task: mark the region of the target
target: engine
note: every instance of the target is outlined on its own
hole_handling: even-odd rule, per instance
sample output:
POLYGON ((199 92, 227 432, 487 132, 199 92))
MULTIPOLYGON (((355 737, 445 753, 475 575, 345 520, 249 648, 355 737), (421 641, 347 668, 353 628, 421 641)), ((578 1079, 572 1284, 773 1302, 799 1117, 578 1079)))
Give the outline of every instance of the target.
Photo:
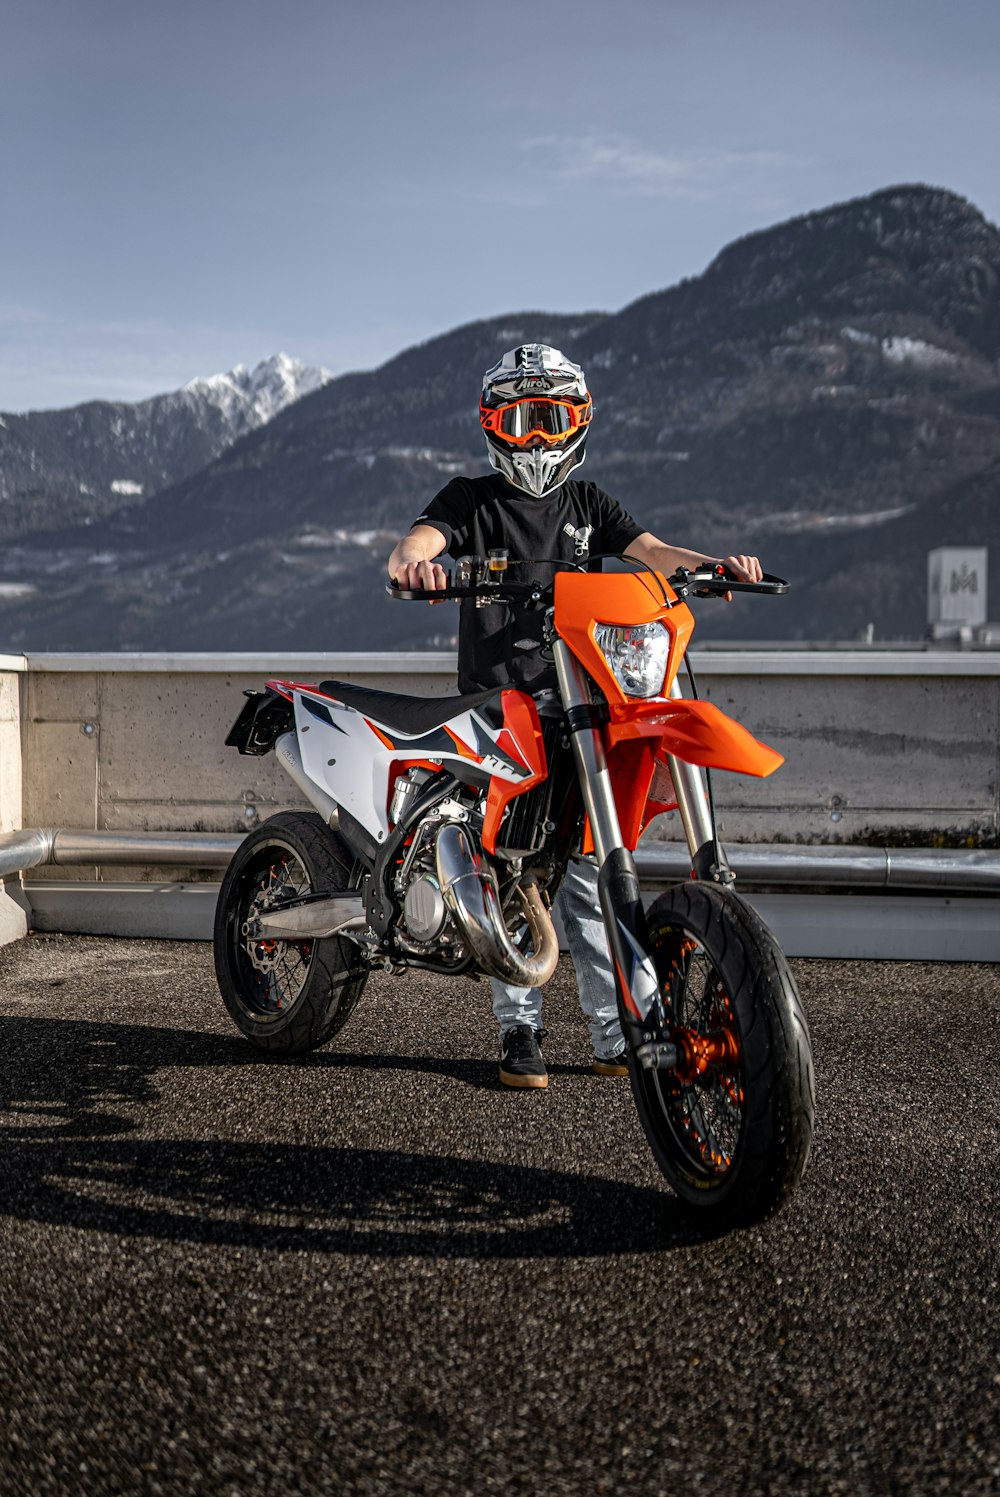
MULTIPOLYGON (((464 958, 466 951, 461 935, 442 893, 436 867, 436 838, 443 825, 452 820, 471 826, 476 837, 481 830, 481 816, 471 790, 465 799, 451 798, 440 803, 421 820, 414 833, 394 882, 394 892, 402 904, 402 916, 396 931, 397 944, 404 950, 423 957, 434 955, 457 962, 464 958)), ((430 772, 415 767, 397 781, 390 810, 391 820, 398 822, 430 776, 430 772)))
MULTIPOLYGON (((550 978, 558 960, 558 940, 535 876, 520 877, 520 862, 508 864, 509 874, 502 890, 481 849, 485 796, 469 787, 459 787, 438 803, 417 823, 394 881, 394 892, 403 909, 395 931, 397 947, 415 957, 432 958, 457 967, 469 958, 486 974, 524 986, 540 985, 550 978)), ((397 787, 392 806, 397 806, 397 795, 409 794, 397 787)), ((423 772, 414 768, 406 778, 410 780, 423 772)))

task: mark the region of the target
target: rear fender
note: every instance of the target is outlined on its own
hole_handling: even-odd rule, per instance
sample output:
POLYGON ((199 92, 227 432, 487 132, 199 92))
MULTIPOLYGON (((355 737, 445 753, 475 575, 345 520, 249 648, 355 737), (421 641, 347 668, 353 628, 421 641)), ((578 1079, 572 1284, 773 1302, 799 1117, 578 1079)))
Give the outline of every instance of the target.
POLYGON ((272 689, 263 692, 245 691, 247 699, 225 742, 227 746, 235 747, 244 755, 263 756, 272 750, 278 737, 294 728, 294 715, 292 705, 287 696, 272 689))

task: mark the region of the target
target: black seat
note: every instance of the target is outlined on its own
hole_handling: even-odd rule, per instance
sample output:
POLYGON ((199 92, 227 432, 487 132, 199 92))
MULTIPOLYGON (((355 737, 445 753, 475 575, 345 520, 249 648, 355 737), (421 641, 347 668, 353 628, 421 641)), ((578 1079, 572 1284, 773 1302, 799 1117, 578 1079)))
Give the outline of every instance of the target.
POLYGON ((495 714, 497 727, 502 719, 500 705, 501 687, 473 694, 438 698, 416 697, 382 691, 336 680, 328 680, 318 683, 321 691, 385 725, 409 735, 424 733, 443 724, 463 712, 495 702, 497 710, 495 714))

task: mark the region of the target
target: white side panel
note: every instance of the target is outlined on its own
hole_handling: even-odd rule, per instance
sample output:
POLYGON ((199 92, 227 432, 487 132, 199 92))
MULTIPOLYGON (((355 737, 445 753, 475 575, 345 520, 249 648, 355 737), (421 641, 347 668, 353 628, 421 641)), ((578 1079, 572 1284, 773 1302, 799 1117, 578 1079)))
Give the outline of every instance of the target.
POLYGON ((325 698, 315 697, 330 714, 334 727, 316 716, 305 706, 302 693, 296 691, 294 699, 297 733, 304 769, 309 777, 326 791, 378 841, 384 840, 388 830, 386 807, 390 753, 358 712, 325 698))
POLYGON ((414 735, 405 735, 398 729, 379 725, 396 746, 390 749, 370 726, 361 712, 317 693, 312 699, 331 716, 329 723, 314 714, 306 704, 307 693, 294 692, 297 735, 305 773, 353 817, 379 842, 384 841, 389 829, 388 812, 389 792, 397 764, 418 758, 463 773, 473 764, 487 773, 516 783, 530 773, 505 756, 481 754, 486 736, 495 744, 498 734, 472 711, 464 712, 436 729, 414 735), (435 736, 448 742, 444 727, 471 750, 468 756, 431 740, 435 736), (476 762, 471 756, 478 751, 481 756, 476 762))

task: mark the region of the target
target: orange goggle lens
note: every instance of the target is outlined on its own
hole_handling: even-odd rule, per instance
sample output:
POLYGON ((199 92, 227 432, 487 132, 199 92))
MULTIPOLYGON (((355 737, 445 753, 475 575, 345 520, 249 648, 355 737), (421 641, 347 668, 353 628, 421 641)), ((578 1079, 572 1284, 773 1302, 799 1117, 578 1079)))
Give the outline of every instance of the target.
POLYGON ((529 441, 539 439, 548 444, 562 441, 568 434, 589 424, 592 413, 592 401, 579 404, 547 398, 529 397, 495 408, 480 405, 480 419, 483 430, 493 433, 512 445, 523 445, 529 441))

